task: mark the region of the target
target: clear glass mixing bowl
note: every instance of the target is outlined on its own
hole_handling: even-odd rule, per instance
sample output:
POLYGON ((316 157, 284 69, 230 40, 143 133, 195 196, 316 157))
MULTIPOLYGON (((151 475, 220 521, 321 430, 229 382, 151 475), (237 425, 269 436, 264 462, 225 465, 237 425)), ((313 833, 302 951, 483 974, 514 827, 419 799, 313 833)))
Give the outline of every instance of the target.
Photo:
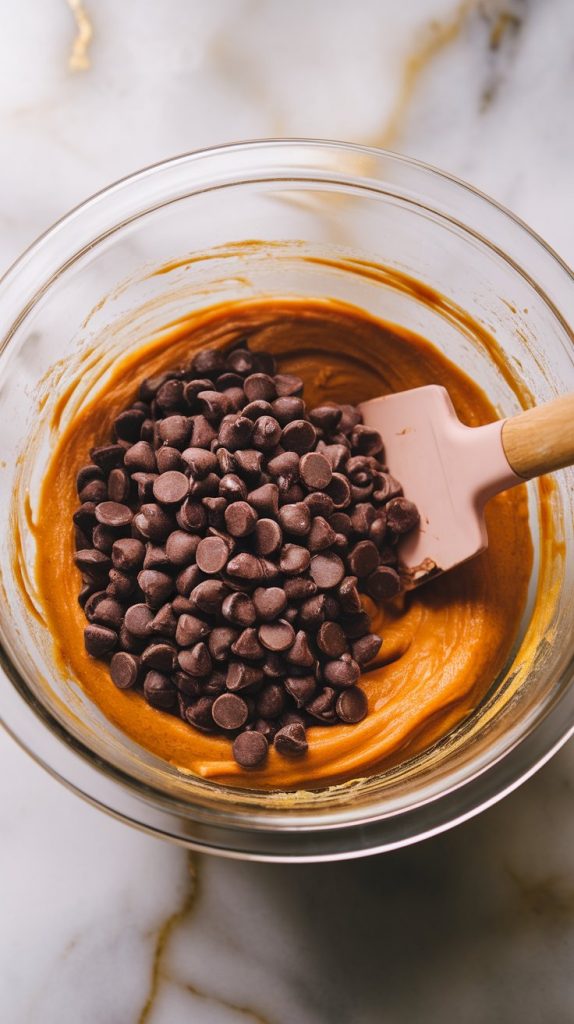
POLYGON ((8 731, 50 772, 90 801, 134 825, 193 847, 233 856, 274 860, 316 860, 342 858, 398 847, 455 824, 500 798, 547 760, 574 729, 574 470, 560 473, 543 522, 537 485, 530 485, 531 526, 537 552, 527 613, 510 660, 479 708, 444 740, 405 764, 356 785, 303 795, 288 804, 282 795, 233 790, 183 775, 119 734, 71 680, 62 677, 53 660, 49 635, 34 613, 34 539, 28 523, 34 518, 43 470, 56 433, 106 379, 97 374, 109 356, 145 342, 167 324, 214 302, 273 294, 339 298, 426 336, 482 385, 503 415, 518 411, 523 386, 537 403, 574 389, 573 280, 566 267, 524 224, 470 187, 428 167, 388 153, 345 144, 288 140, 242 144, 190 154, 144 170, 99 194, 68 215, 29 249, 0 282, 0 654, 5 673, 0 698, 8 731), (442 299, 412 284, 411 278, 441 293, 442 299), (58 428, 49 429, 57 407, 61 414, 58 428), (18 538, 24 557, 15 558, 18 538))

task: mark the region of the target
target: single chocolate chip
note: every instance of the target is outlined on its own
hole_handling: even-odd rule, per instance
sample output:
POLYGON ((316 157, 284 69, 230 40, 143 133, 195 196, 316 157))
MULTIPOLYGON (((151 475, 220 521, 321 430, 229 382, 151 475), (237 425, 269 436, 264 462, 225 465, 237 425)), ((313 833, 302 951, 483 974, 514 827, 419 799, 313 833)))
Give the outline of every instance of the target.
POLYGON ((183 613, 177 620, 177 624, 175 632, 175 638, 178 645, 182 647, 188 647, 196 644, 207 637, 210 632, 210 626, 201 619, 188 613, 183 613))
POLYGON ((260 516, 276 518, 279 510, 279 491, 277 485, 272 483, 266 483, 248 493, 247 499, 250 505, 254 508, 260 516))
POLYGON ((155 401, 164 415, 178 411, 184 403, 184 381, 176 378, 171 378, 163 383, 158 389, 155 396, 155 401))
POLYGON ((286 504, 282 506, 278 514, 279 522, 283 530, 294 536, 304 536, 309 533, 311 526, 311 515, 309 509, 303 502, 292 504, 286 504))
POLYGON ((121 445, 115 444, 109 444, 90 449, 90 456, 93 462, 107 474, 114 468, 121 466, 124 462, 125 450, 121 445))
POLYGON ((375 601, 379 601, 392 598, 398 594, 401 589, 401 582, 399 574, 389 566, 380 566, 365 580, 365 590, 375 601))
POLYGON ((99 503, 105 501, 108 497, 108 488, 105 481, 96 479, 88 482, 83 488, 79 496, 82 503, 89 502, 99 503))
POLYGON ((310 574, 313 580, 320 589, 329 589, 339 585, 345 575, 345 570, 343 560, 336 554, 330 551, 314 555, 310 561, 310 574))
POLYGON ((154 399, 160 387, 168 380, 172 378, 175 374, 168 372, 163 372, 144 379, 140 384, 139 392, 140 398, 144 403, 149 403, 154 399))
POLYGON ((216 471, 218 466, 218 459, 214 453, 203 448, 195 447, 189 447, 184 450, 181 455, 181 459, 189 468, 194 479, 202 479, 206 477, 211 473, 216 471))
MULTIPOLYGON (((282 755, 292 757, 302 756, 307 752, 308 748, 304 726, 299 723, 294 723, 283 727, 275 734, 274 744, 277 751, 282 755)), ((258 735, 256 732, 250 735, 258 735)))
POLYGON ((316 692, 316 683, 314 677, 310 675, 304 676, 290 676, 285 681, 285 688, 295 702, 297 708, 303 708, 308 702, 312 700, 316 692))
POLYGON ((207 514, 205 509, 202 504, 197 501, 193 501, 188 498, 178 510, 176 514, 177 523, 182 530, 193 533, 201 533, 205 528, 207 521, 207 514))
POLYGON ((234 457, 238 472, 251 484, 258 482, 261 476, 262 468, 262 453, 253 449, 248 449, 235 452, 234 457))
POLYGON ((134 538, 124 538, 114 542, 112 549, 111 556, 114 567, 128 573, 134 573, 142 567, 146 550, 144 545, 141 541, 134 538))
POLYGON ((245 380, 243 385, 246 396, 249 402, 260 400, 271 402, 277 397, 277 392, 275 384, 271 376, 264 373, 255 373, 248 376, 245 380))
POLYGON ((357 681, 360 675, 360 665, 347 655, 343 655, 340 659, 326 662, 323 668, 323 673, 326 680, 331 684, 338 689, 353 686, 357 681))
POLYGON ((138 657, 127 652, 120 651, 113 655, 110 664, 110 673, 113 683, 120 689, 129 689, 136 685, 140 676, 140 661, 138 657))
POLYGON ((321 552, 331 547, 335 541, 336 533, 324 517, 318 515, 313 519, 307 542, 309 550, 313 553, 321 552))
POLYGON ((347 562, 350 572, 359 578, 369 576, 379 566, 379 553, 377 548, 373 542, 369 540, 363 540, 355 544, 347 557, 347 562))
POLYGON ((113 630, 105 626, 95 624, 91 624, 84 629, 84 641, 86 652, 91 656, 95 658, 105 658, 117 647, 118 641, 118 634, 113 630))
POLYGON ((208 580, 198 584, 193 590, 191 594, 191 600, 194 607, 208 614, 216 614, 220 612, 224 600, 228 594, 228 589, 223 582, 215 580, 208 580))
POLYGON ((270 474, 275 478, 285 481, 293 482, 299 479, 299 472, 300 456, 294 451, 285 451, 277 455, 268 462, 267 469, 270 474))
POLYGON ((175 637, 178 620, 175 615, 171 603, 166 603, 157 613, 153 619, 150 626, 151 630, 154 634, 172 637, 175 637))
POLYGON ((151 541, 156 542, 165 540, 175 527, 175 525, 171 515, 158 504, 150 503, 146 503, 141 506, 140 511, 134 516, 134 523, 140 534, 151 541))
POLYGON ((262 560, 247 552, 241 552, 230 560, 227 565, 227 572, 229 576, 248 581, 257 581, 262 579, 264 575, 262 560))
POLYGON ((309 452, 302 456, 300 464, 300 474, 301 478, 309 490, 321 490, 327 487, 331 481, 332 477, 332 468, 329 462, 325 456, 317 452, 309 452))
POLYGON ((368 708, 367 699, 363 691, 356 687, 350 687, 339 694, 336 704, 336 710, 339 717, 344 723, 355 724, 364 719, 367 714, 368 708))
POLYGON ((255 528, 255 549, 258 554, 265 557, 276 555, 281 547, 283 540, 283 535, 279 524, 273 520, 268 518, 264 518, 257 521, 255 528))
POLYGON ((351 501, 351 490, 349 482, 345 476, 340 473, 333 473, 332 479, 327 489, 327 493, 332 498, 334 509, 339 510, 348 507, 351 501))
POLYGON ((148 669, 152 669, 169 674, 173 672, 177 663, 177 652, 174 645, 160 641, 155 641, 146 647, 141 656, 141 663, 144 668, 148 669))
POLYGON ((235 501, 227 507, 224 514, 224 519, 227 530, 234 537, 245 537, 252 533, 255 529, 257 521, 257 513, 246 501, 235 501))
POLYGON ((284 587, 288 600, 298 602, 306 599, 314 595, 317 591, 317 586, 311 579, 300 578, 287 579, 284 583, 284 587))
POLYGON ((199 377, 204 376, 210 377, 217 376, 224 369, 226 362, 225 355, 221 350, 206 348, 197 353, 192 360, 191 368, 194 374, 199 377))
POLYGON ((230 627, 222 626, 218 626, 213 629, 209 635, 208 646, 212 658, 216 661, 228 661, 231 646, 236 640, 238 635, 238 631, 230 627))
POLYGON ((356 425, 362 422, 362 416, 358 409, 352 405, 343 403, 339 406, 342 412, 342 417, 339 425, 339 429, 343 434, 350 434, 356 425))
POLYGON ((235 592, 227 596, 222 605, 221 611, 224 618, 235 625, 245 627, 253 625, 256 619, 256 611, 253 602, 249 596, 240 592, 235 592))
POLYGON ((334 505, 332 500, 328 495, 323 492, 317 491, 306 495, 303 500, 309 509, 313 517, 320 516, 328 520, 331 518, 334 512, 334 505))
POLYGON ((131 509, 127 506, 113 501, 103 501, 96 506, 95 515, 98 522, 105 526, 117 529, 125 527, 131 523, 133 516, 131 509))
POLYGON ((182 597, 189 598, 195 587, 202 581, 203 577, 201 571, 197 565, 194 563, 182 569, 178 574, 175 581, 177 593, 182 597))
POLYGON ((312 424, 305 420, 294 420, 285 426, 281 434, 281 445, 288 451, 294 451, 300 454, 307 452, 314 448, 316 441, 316 431, 312 424))
POLYGON ((139 603, 131 606, 126 610, 124 621, 126 629, 134 636, 138 638, 145 638, 149 636, 151 632, 151 626, 154 616, 153 611, 145 604, 139 603))
POLYGON ((162 443, 182 451, 188 446, 192 429, 192 418, 185 416, 176 414, 159 421, 157 427, 159 437, 162 443))
POLYGON ((400 483, 388 473, 381 472, 376 474, 374 478, 375 487, 373 493, 373 498, 378 502, 382 504, 388 502, 392 499, 402 495, 402 488, 400 483))
POLYGON ((335 708, 336 700, 336 695, 335 691, 332 687, 326 686, 314 699, 307 704, 306 711, 320 722, 326 725, 336 724, 337 720, 337 716, 335 708))
POLYGON ((210 424, 218 424, 223 417, 231 412, 231 404, 229 399, 225 393, 213 390, 203 390, 197 394, 197 403, 201 414, 204 415, 210 424))
POLYGON ((220 529, 224 527, 224 512, 227 505, 226 499, 221 497, 215 497, 213 498, 207 497, 202 499, 202 504, 206 511, 208 526, 220 529))
POLYGON ((189 489, 189 481, 184 473, 176 470, 173 470, 160 474, 156 479, 153 486, 153 494, 155 499, 162 504, 171 505, 178 505, 184 500, 188 493, 189 489))
POLYGON ((111 501, 123 504, 129 499, 130 491, 130 477, 124 469, 116 468, 111 471, 108 480, 108 496, 111 501))
POLYGON ((234 451, 241 448, 250 447, 250 443, 254 427, 253 422, 246 417, 231 414, 224 417, 221 423, 219 430, 218 439, 221 445, 230 451, 234 451))
POLYGON ((112 567, 108 573, 109 582, 106 588, 107 592, 112 596, 117 598, 121 601, 127 601, 132 594, 135 588, 135 582, 132 577, 112 567))
POLYGON ((357 585, 357 577, 353 576, 347 576, 342 581, 337 591, 342 610, 347 613, 351 612, 360 612, 362 607, 357 585))
POLYGON ((168 710, 174 707, 177 702, 177 690, 171 679, 166 675, 156 670, 150 670, 145 677, 143 687, 144 696, 149 704, 156 709, 164 710, 168 710))
POLYGON ((370 616, 364 611, 351 614, 347 614, 342 623, 346 636, 350 639, 354 640, 369 633, 370 623, 370 616))
POLYGON ((257 687, 263 680, 263 673, 260 668, 249 665, 242 661, 232 661, 229 665, 227 673, 227 687, 230 692, 240 691, 257 687))
POLYGON ((282 435, 281 427, 277 420, 272 416, 260 416, 254 423, 251 441, 253 448, 263 451, 270 451, 276 447, 282 435))
POLYGON ((265 588, 261 587, 256 589, 253 594, 253 602, 258 619, 263 622, 271 622, 279 616, 285 609, 287 605, 287 597, 285 591, 279 587, 269 587, 265 588))
POLYGON ((284 678, 288 673, 288 667, 280 655, 275 653, 268 653, 263 666, 263 671, 265 676, 273 680, 279 680, 284 678))
POLYGON ((300 629, 295 636, 295 640, 286 654, 286 658, 289 663, 298 667, 310 668, 315 665, 315 659, 310 649, 305 631, 300 629))
POLYGON ((269 402, 262 400, 256 400, 250 402, 241 409, 241 414, 254 422, 262 416, 271 416, 273 411, 269 402))
POLYGON ((410 501, 403 497, 397 497, 388 502, 385 509, 386 513, 387 525, 395 534, 401 535, 407 533, 419 524, 420 518, 419 513, 415 505, 410 501))
POLYGON ((287 622, 283 620, 273 622, 265 623, 259 627, 258 636, 263 646, 268 650, 274 652, 282 652, 288 650, 292 645, 295 639, 295 633, 291 625, 287 622))
POLYGON ((336 406, 318 406, 309 411, 309 418, 313 424, 327 434, 332 433, 338 427, 342 414, 342 410, 336 406))
POLYGON ((228 353, 226 360, 226 366, 228 370, 243 377, 253 373, 257 370, 257 356, 245 347, 239 347, 228 353))
POLYGON ((280 571, 288 575, 296 575, 304 572, 308 569, 311 560, 309 552, 307 549, 295 544, 286 544, 281 548, 279 565, 280 571))
POLYGON ((199 543, 196 554, 196 563, 203 572, 209 575, 215 574, 221 571, 225 566, 229 556, 229 548, 222 538, 213 536, 203 538, 199 543))
POLYGON ((303 390, 303 382, 301 378, 292 374, 275 374, 274 381, 277 393, 279 397, 288 396, 298 396, 302 394, 303 390))
POLYGON ((352 652, 354 660, 362 667, 375 658, 379 652, 382 644, 382 638, 375 634, 367 634, 357 640, 352 644, 352 652))
POLYGON ((144 569, 138 575, 138 583, 146 598, 146 602, 151 608, 158 609, 165 603, 172 594, 174 589, 174 584, 172 578, 168 575, 160 571, 151 569, 144 569))
POLYGON ((165 548, 167 558, 170 564, 175 566, 182 567, 189 565, 195 560, 195 557, 200 541, 199 537, 181 530, 176 530, 167 537, 165 548))
POLYGON ((331 659, 337 658, 348 651, 348 647, 346 637, 342 628, 338 623, 331 621, 325 621, 319 628, 316 638, 317 645, 321 651, 331 659))
POLYGON ((259 660, 265 658, 265 651, 259 642, 256 628, 250 627, 243 630, 234 642, 231 648, 232 653, 238 657, 250 660, 259 660))
POLYGON ((350 452, 346 445, 339 443, 327 445, 320 441, 317 446, 317 450, 326 457, 330 464, 333 471, 341 471, 344 467, 349 458, 350 452))
POLYGON ((106 574, 111 566, 110 558, 102 552, 94 548, 76 551, 74 557, 75 564, 82 573, 91 577, 106 574))
POLYGON ((136 408, 131 408, 119 414, 114 421, 114 426, 115 434, 118 439, 132 443, 136 442, 140 439, 141 429, 146 417, 146 412, 136 408))
POLYGON ((155 473, 133 472, 131 479, 137 484, 137 493, 139 502, 149 502, 153 501, 153 487, 155 482, 159 475, 155 473))
POLYGON ((156 569, 161 571, 170 569, 171 565, 166 553, 165 546, 153 544, 152 542, 147 542, 146 547, 146 553, 143 565, 143 570, 152 569, 156 569))
POLYGON ((272 408, 273 414, 282 427, 295 420, 301 420, 305 418, 305 404, 302 399, 292 396, 284 396, 276 399, 272 404, 272 408))
POLYGON ((139 441, 125 451, 125 466, 132 473, 136 472, 155 473, 157 470, 157 464, 154 450, 150 443, 146 441, 139 441))
POLYGON ((123 605, 111 596, 104 596, 96 605, 93 613, 90 617, 91 621, 101 625, 107 626, 118 633, 124 618, 124 609, 123 605))
POLYGON ((212 714, 212 708, 215 698, 212 696, 202 696, 196 701, 188 706, 185 711, 185 717, 188 722, 196 728, 205 732, 209 732, 213 731, 214 725, 212 714))
POLYGON ((383 449, 383 443, 379 432, 362 424, 357 424, 352 431, 351 436, 351 443, 353 450, 361 454, 371 456, 378 455, 383 449))
POLYGON ((215 722, 221 728, 225 730, 235 730, 241 728, 247 720, 248 714, 248 707, 245 701, 241 697, 231 693, 222 693, 215 701, 212 708, 212 715, 215 722))
POLYGON ((279 478, 278 482, 279 490, 279 495, 280 505, 304 503, 305 494, 302 487, 298 484, 291 484, 288 488, 284 489, 282 486, 282 478, 279 478))
POLYGON ((235 739, 233 743, 233 752, 234 758, 239 765, 244 768, 255 768, 261 765, 265 761, 268 751, 268 742, 265 736, 259 731, 245 731, 239 734, 235 739))
POLYGON ((106 555, 110 556, 112 551, 113 545, 118 537, 118 531, 112 528, 98 524, 94 529, 92 535, 92 541, 93 547, 102 552, 106 555))
POLYGON ((191 648, 179 651, 177 658, 180 668, 188 674, 194 677, 205 677, 210 673, 212 666, 211 659, 208 648, 205 643, 200 641, 191 648))
POLYGON ((229 502, 234 502, 240 500, 244 500, 247 498, 248 490, 246 483, 236 473, 226 473, 221 478, 219 482, 218 494, 229 502))
POLYGON ((264 719, 269 718, 275 718, 282 714, 285 707, 285 695, 283 687, 277 683, 269 683, 261 690, 256 699, 256 712, 257 716, 264 719))
POLYGON ((324 594, 315 594, 302 602, 298 612, 298 622, 301 627, 308 628, 317 628, 325 619, 325 603, 326 599, 324 594))

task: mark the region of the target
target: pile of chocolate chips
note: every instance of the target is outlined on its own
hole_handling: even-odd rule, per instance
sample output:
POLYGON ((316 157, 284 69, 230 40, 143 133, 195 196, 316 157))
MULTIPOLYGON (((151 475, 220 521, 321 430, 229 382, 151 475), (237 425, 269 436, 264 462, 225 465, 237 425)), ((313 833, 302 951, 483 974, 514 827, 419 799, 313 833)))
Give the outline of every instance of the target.
POLYGON ((121 689, 140 687, 150 706, 177 714, 194 728, 230 737, 236 761, 245 768, 262 765, 271 742, 282 755, 297 756, 307 751, 306 726, 358 722, 367 714, 367 700, 356 684, 362 669, 379 651, 382 639, 370 631, 370 618, 361 606, 361 590, 378 602, 399 593, 396 541, 420 522, 416 507, 402 496, 400 485, 385 470, 381 436, 361 423, 360 413, 351 405, 325 405, 306 412, 301 378, 278 372, 272 355, 250 351, 245 341, 230 350, 202 350, 187 370, 167 372, 141 382, 138 401, 116 417, 112 441, 89 452, 92 460, 77 473, 77 488, 81 504, 74 514, 76 559, 84 584, 78 599, 86 614, 85 647, 90 656, 108 661, 113 682, 121 689))

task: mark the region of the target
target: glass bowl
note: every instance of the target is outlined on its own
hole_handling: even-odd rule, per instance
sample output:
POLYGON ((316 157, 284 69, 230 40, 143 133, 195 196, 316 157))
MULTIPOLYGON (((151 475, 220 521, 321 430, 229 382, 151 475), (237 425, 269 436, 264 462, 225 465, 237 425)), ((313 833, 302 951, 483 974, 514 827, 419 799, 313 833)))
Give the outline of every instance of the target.
POLYGON ((574 289, 568 269, 525 225, 472 188, 436 170, 389 153, 339 143, 285 140, 242 144, 189 154, 147 169, 107 189, 70 213, 27 251, 0 282, 0 653, 5 674, 1 704, 8 731, 51 773, 88 800, 133 825, 197 849, 251 859, 308 861, 343 858, 400 847, 446 828, 488 806, 533 773, 567 739, 574 727, 574 470, 558 473, 554 486, 529 484, 531 527, 536 554, 527 610, 508 664, 474 713, 431 749, 370 779, 311 793, 266 793, 228 788, 185 775, 124 737, 55 665, 49 635, 35 608, 33 526, 45 463, 58 432, 104 382, 110 360, 199 309, 218 302, 273 295, 338 298, 427 337, 483 387, 502 416, 574 389, 574 350, 569 326, 574 306, 574 289))

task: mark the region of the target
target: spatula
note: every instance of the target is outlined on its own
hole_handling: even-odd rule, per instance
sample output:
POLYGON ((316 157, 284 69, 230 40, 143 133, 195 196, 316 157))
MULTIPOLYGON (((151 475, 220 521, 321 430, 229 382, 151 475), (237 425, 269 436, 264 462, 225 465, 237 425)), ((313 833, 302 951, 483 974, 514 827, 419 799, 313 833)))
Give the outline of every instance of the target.
POLYGON ((435 384, 363 402, 359 407, 365 424, 379 431, 383 439, 388 470, 402 483, 404 495, 418 506, 421 518, 420 528, 407 535, 399 545, 399 570, 406 588, 412 588, 476 555, 486 548, 488 541, 484 517, 484 505, 496 494, 532 478, 574 463, 574 394, 565 395, 545 405, 530 409, 511 418, 475 428, 464 426, 458 418, 446 389, 435 384))

